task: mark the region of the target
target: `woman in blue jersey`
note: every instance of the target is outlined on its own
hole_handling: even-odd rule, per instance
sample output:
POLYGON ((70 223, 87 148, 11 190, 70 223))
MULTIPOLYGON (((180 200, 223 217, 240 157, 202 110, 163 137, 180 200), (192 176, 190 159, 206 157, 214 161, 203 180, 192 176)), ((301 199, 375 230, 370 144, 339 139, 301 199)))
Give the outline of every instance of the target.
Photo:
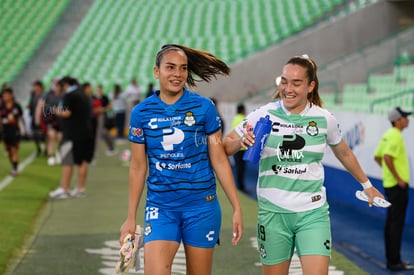
POLYGON ((188 90, 184 85, 196 86, 194 75, 207 82, 218 74, 228 75, 230 70, 227 65, 209 53, 178 45, 166 45, 157 53, 154 72, 161 88, 134 108, 131 114, 129 136, 132 154, 130 168, 128 217, 121 227, 121 243, 127 234, 133 234, 135 230, 137 208, 146 182, 147 188, 144 228, 144 274, 171 274, 172 263, 181 241, 185 245, 187 274, 211 274, 213 249, 218 240, 221 222, 221 212, 216 193, 216 175, 233 208, 233 244, 237 244, 242 236, 242 213, 231 169, 222 143, 221 122, 217 111, 212 101, 188 90), (147 168, 150 172, 147 179, 147 168))
POLYGON ((257 236, 263 274, 288 274, 291 257, 295 249, 300 259, 304 274, 327 275, 331 251, 331 237, 328 207, 325 191, 323 186, 324 174, 321 162, 326 145, 329 145, 335 155, 349 172, 362 184, 371 205, 375 196, 383 198, 382 194, 372 186, 353 153, 344 141, 336 119, 326 110, 321 107, 322 103, 318 93, 317 65, 307 56, 292 57, 284 66, 275 101, 262 106, 251 113, 230 133, 223 139, 227 154, 233 154, 243 148, 250 146, 255 142, 252 130, 260 118, 269 115, 272 125, 272 129, 262 153, 260 161, 257 193, 259 206, 257 236))

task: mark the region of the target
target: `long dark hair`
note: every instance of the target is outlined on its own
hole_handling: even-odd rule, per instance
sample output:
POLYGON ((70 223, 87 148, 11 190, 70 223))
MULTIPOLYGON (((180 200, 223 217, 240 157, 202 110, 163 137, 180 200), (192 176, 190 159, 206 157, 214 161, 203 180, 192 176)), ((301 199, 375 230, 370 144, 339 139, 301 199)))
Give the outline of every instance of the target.
MULTIPOLYGON (((313 82, 314 80, 315 84, 313 91, 310 93, 308 93, 307 98, 309 102, 316 105, 321 107, 323 103, 319 95, 318 89, 319 87, 319 82, 317 74, 317 66, 315 62, 310 58, 306 56, 295 56, 288 60, 288 61, 285 65, 289 64, 293 64, 298 65, 305 68, 307 72, 308 82, 309 83, 313 82)), ((280 98, 280 94, 278 90, 274 98, 280 98)))
POLYGON ((226 75, 226 76, 230 74, 230 68, 222 61, 207 51, 194 49, 189 47, 184 46, 175 44, 168 44, 162 46, 161 50, 157 53, 155 62, 155 66, 159 68, 162 59, 164 54, 172 50, 179 51, 183 52, 187 57, 188 75, 186 82, 191 86, 196 86, 196 82, 202 82, 200 81, 210 82, 213 76, 215 79, 217 74, 226 75), (201 79, 195 79, 194 75, 198 76, 201 79))

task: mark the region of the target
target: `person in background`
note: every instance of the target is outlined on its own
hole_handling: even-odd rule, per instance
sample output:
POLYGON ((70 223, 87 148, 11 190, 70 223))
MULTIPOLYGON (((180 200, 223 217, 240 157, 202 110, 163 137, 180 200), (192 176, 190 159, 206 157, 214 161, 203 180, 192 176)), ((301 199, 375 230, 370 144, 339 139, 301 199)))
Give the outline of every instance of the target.
POLYGON ((102 109, 101 102, 93 93, 93 89, 91 84, 88 82, 86 82, 82 84, 82 89, 83 91, 89 99, 90 101, 92 114, 92 118, 91 122, 92 124, 92 129, 93 143, 92 141, 93 150, 92 163, 95 157, 97 147, 96 144, 96 139, 98 128, 98 121, 101 110, 102 109))
POLYGON ((48 158, 47 162, 50 167, 56 164, 60 164, 60 158, 58 150, 58 147, 62 139, 62 132, 59 118, 54 112, 59 105, 62 99, 62 87, 58 83, 58 79, 52 81, 50 91, 45 94, 38 102, 36 113, 35 125, 40 128, 44 123, 46 134, 46 151, 48 158))
POLYGON ((135 78, 135 77, 131 79, 131 83, 126 87, 125 92, 125 99, 127 100, 128 104, 131 108, 140 102, 141 96, 142 90, 141 92, 141 87, 139 86, 137 78, 135 78))
MULTIPOLYGON (((238 184, 238 186, 241 191, 245 191, 244 177, 246 167, 246 163, 243 159, 244 154, 245 150, 241 149, 233 155, 233 156, 235 163, 236 177, 238 184)), ((244 119, 246 114, 246 110, 244 104, 241 103, 237 105, 237 113, 232 122, 232 127, 233 129, 237 127, 244 119)))
POLYGON ((115 84, 114 87, 113 99, 112 102, 113 110, 115 114, 116 125, 117 131, 117 137, 120 139, 124 139, 125 137, 124 133, 127 109, 127 103, 121 89, 121 87, 119 84, 115 84))
POLYGON ((399 106, 389 111, 388 118, 392 127, 384 133, 379 143, 375 152, 374 158, 377 164, 382 168, 383 184, 386 196, 391 205, 387 210, 387 214, 384 231, 385 248, 387 263, 387 268, 393 271, 397 271, 414 269, 414 266, 401 260, 401 244, 409 196, 409 190, 410 170, 409 161, 402 132, 409 124, 408 116, 413 113, 402 110, 399 106))
POLYGON ((86 186, 86 181, 88 169, 88 165, 91 161, 93 156, 94 148, 92 124, 92 110, 90 100, 82 90, 77 80, 67 75, 58 82, 63 88, 64 93, 62 103, 54 112, 61 118, 61 122, 63 135, 62 142, 60 146, 60 152, 62 168, 62 173, 60 187, 49 193, 49 197, 53 199, 66 199, 72 197, 82 197, 86 196, 85 190, 86 186), (74 164, 77 166, 78 178, 77 187, 70 191, 70 185, 72 177, 74 164))
POLYGON ((12 165, 12 170, 10 174, 14 176, 18 175, 18 166, 19 158, 18 151, 21 134, 20 125, 24 126, 23 127, 23 134, 27 136, 27 131, 26 126, 23 115, 22 109, 19 103, 15 102, 12 88, 8 87, 2 89, 1 95, 2 101, 0 107, 0 112, 1 122, 3 129, 3 136, 5 148, 9 159, 12 165))
POLYGON ((186 274, 211 275, 214 248, 219 238, 221 223, 221 211, 216 192, 216 175, 233 208, 232 241, 234 245, 238 243, 242 235, 242 212, 230 165, 222 144, 221 122, 216 109, 212 101, 188 90, 185 85, 195 86, 194 75, 208 82, 217 74, 228 75, 230 70, 227 65, 209 53, 179 45, 164 45, 157 54, 153 75, 159 80, 160 90, 132 109, 129 137, 131 143, 131 155, 129 187, 129 201, 127 218, 120 229, 120 243, 130 233, 133 237, 136 227, 136 213, 146 182, 147 188, 144 229, 144 274, 171 274, 172 262, 181 242, 183 242, 186 253, 186 274), (147 178, 147 168, 150 174, 147 178))
POLYGON ((155 90, 154 83, 153 84, 152 82, 148 84, 148 90, 147 88, 146 98, 147 98, 154 94, 155 90))
POLYGON ((112 108, 112 104, 107 96, 103 92, 103 88, 101 84, 96 87, 96 98, 100 100, 101 104, 101 108, 99 117, 98 121, 97 140, 97 147, 100 139, 102 137, 105 143, 107 148, 106 153, 107 156, 112 156, 118 153, 115 149, 114 139, 110 132, 116 125, 114 114, 112 108))
POLYGON ((329 209, 324 185, 324 170, 321 161, 328 144, 335 156, 361 185, 369 199, 368 203, 372 206, 374 197, 384 197, 371 183, 359 164, 357 159, 344 140, 337 120, 331 113, 321 107, 322 103, 318 90, 319 85, 316 63, 306 55, 291 57, 283 68, 276 95, 276 100, 260 107, 251 113, 232 131, 223 140, 226 152, 230 155, 261 141, 256 140, 252 130, 255 128, 260 118, 268 116, 272 122, 272 128, 263 148, 259 164, 259 175, 257 183, 258 214, 257 238, 263 274, 268 275, 276 274, 287 275, 295 248, 300 259, 303 274, 327 275, 331 253, 331 231, 329 209))
POLYGON ((32 136, 35 143, 37 154, 38 155, 40 155, 42 151, 41 143, 43 139, 43 135, 41 125, 36 125, 36 111, 38 103, 39 100, 44 97, 44 87, 43 83, 39 80, 37 80, 33 82, 32 86, 32 90, 27 108, 29 109, 29 113, 31 117, 31 126, 32 136))

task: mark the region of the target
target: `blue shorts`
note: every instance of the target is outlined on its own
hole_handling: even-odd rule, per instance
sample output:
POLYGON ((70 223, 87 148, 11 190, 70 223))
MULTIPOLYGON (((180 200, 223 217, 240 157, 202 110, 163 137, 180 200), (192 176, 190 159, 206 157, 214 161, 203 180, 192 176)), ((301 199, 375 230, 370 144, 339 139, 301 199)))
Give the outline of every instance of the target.
POLYGON ((172 210, 155 207, 148 204, 145 209, 144 226, 144 243, 156 240, 174 241, 180 243, 181 241, 186 245, 203 248, 213 248, 219 240, 219 235, 221 224, 221 209, 216 196, 212 201, 207 201, 202 204, 196 206, 185 210, 172 210))

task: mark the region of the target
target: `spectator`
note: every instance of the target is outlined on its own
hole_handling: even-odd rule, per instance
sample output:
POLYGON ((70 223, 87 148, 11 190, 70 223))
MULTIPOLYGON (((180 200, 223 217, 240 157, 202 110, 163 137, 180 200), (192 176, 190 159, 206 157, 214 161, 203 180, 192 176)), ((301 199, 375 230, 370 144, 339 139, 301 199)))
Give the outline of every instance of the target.
POLYGON ((57 115, 62 118, 62 125, 63 137, 60 149, 60 155, 62 159, 62 174, 60 186, 55 190, 49 193, 50 198, 57 199, 65 199, 71 197, 82 197, 86 196, 85 189, 88 168, 88 164, 92 160, 93 154, 92 116, 90 100, 80 88, 76 79, 66 76, 58 82, 63 88, 64 93, 62 103, 56 111, 57 115), (77 187, 69 191, 74 165, 77 166, 78 178, 77 187))
POLYGON ((153 95, 155 91, 154 82, 153 84, 152 82, 148 84, 148 90, 147 88, 146 98, 147 98, 152 95, 153 95))
POLYGON ((60 163, 60 158, 59 153, 57 149, 62 139, 62 133, 60 120, 55 113, 55 111, 58 107, 62 99, 62 87, 58 83, 58 79, 52 81, 50 91, 43 96, 38 102, 36 113, 35 125, 38 126, 45 125, 46 137, 46 150, 48 158, 47 163, 51 166, 60 163))
POLYGON ((126 87, 125 92, 125 98, 127 99, 129 107, 130 107, 129 110, 133 108, 132 107, 139 103, 141 95, 141 88, 138 83, 137 78, 132 78, 131 81, 131 83, 126 87))
POLYGON ((113 110, 115 114, 116 125, 117 131, 117 138, 122 139, 126 136, 124 135, 126 116, 127 108, 127 104, 124 96, 122 92, 121 87, 118 83, 114 85, 113 104, 113 110))
POLYGON ((408 264, 401 259, 401 247, 402 237, 408 201, 409 188, 408 183, 410 179, 410 170, 408 157, 402 132, 409 124, 408 116, 413 112, 407 112, 398 107, 389 111, 388 118, 391 123, 392 127, 384 133, 376 150, 375 155, 375 161, 381 166, 383 173, 383 184, 386 196, 391 205, 387 210, 387 214, 384 231, 386 256, 388 269, 395 271, 414 269, 414 266, 408 264))
POLYGON ((93 153, 92 160, 94 159, 96 151, 96 139, 98 127, 98 121, 100 113, 102 108, 101 103, 101 101, 93 95, 93 90, 91 84, 88 82, 86 82, 82 84, 82 89, 86 96, 89 98, 91 106, 92 117, 91 121, 92 125, 92 129, 93 143, 92 142, 93 149, 93 153))
MULTIPOLYGON (((244 178, 244 176, 246 164, 243 158, 245 150, 241 149, 233 155, 233 156, 235 163, 236 176, 239 188, 241 191, 245 191, 244 178)), ((237 113, 232 122, 232 127, 233 129, 243 121, 245 117, 246 113, 245 106, 241 103, 237 105, 237 113)))
POLYGON ((27 107, 29 109, 29 113, 31 117, 31 128, 33 140, 34 140, 37 152, 37 155, 40 155, 42 150, 41 146, 41 142, 43 138, 43 135, 41 125, 36 125, 36 111, 38 103, 38 102, 44 95, 44 87, 43 83, 39 80, 37 80, 33 82, 32 87, 32 91, 30 95, 30 99, 28 104, 27 107))
POLYGON ((10 174, 15 177, 18 173, 18 165, 19 159, 18 150, 21 133, 20 126, 20 122, 22 122, 24 135, 28 134, 27 133, 26 125, 24 120, 21 105, 14 101, 13 91, 11 87, 3 88, 1 95, 2 100, 2 104, 0 105, 1 123, 3 127, 4 143, 7 154, 10 161, 12 165, 12 170, 10 174))
POLYGON ((106 154, 108 156, 114 156, 117 152, 114 145, 114 140, 110 132, 114 127, 115 129, 116 123, 114 113, 112 109, 112 104, 107 96, 103 93, 103 89, 102 85, 98 85, 96 91, 96 96, 101 102, 101 110, 100 121, 98 127, 97 136, 98 134, 98 141, 102 135, 102 137, 107 147, 106 154))

